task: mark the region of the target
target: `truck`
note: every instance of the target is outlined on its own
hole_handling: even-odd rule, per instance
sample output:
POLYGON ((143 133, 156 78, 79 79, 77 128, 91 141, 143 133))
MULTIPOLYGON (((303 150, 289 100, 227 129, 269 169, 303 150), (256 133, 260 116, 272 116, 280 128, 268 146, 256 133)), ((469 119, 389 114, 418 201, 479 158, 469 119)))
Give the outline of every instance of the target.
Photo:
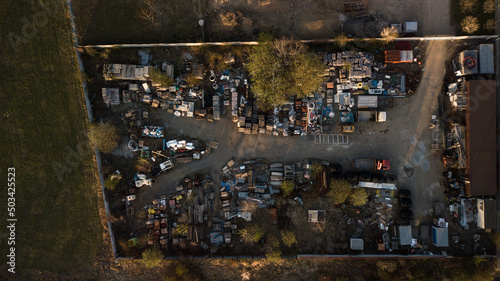
POLYGON ((355 129, 355 127, 353 125, 349 124, 340 124, 339 127, 339 131, 342 133, 353 133, 355 129))
POLYGON ((369 109, 385 108, 389 108, 393 107, 393 101, 392 97, 387 97, 372 95, 358 95, 357 98, 357 108, 362 109, 366 108, 369 109))
POLYGON ((356 114, 356 121, 359 122, 370 122, 368 121, 375 122, 385 122, 386 120, 386 112, 384 111, 357 111, 356 114))
POLYGON ((389 160, 377 159, 354 159, 352 162, 352 166, 354 170, 359 171, 383 171, 390 170, 390 162, 389 160))

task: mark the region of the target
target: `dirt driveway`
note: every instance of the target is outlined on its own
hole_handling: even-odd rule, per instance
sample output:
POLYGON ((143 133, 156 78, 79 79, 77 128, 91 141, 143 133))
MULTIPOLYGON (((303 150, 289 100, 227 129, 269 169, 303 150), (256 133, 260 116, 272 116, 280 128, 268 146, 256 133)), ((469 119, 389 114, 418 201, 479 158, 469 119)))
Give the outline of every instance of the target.
POLYGON ((360 126, 355 134, 350 135, 350 146, 331 146, 315 144, 313 136, 301 137, 279 137, 264 135, 245 135, 237 131, 235 123, 227 116, 220 121, 213 123, 206 121, 196 121, 191 118, 178 118, 163 112, 159 113, 164 126, 168 129, 167 134, 186 135, 195 138, 214 140, 220 143, 219 148, 201 160, 176 168, 173 172, 160 176, 155 184, 139 197, 138 204, 142 207, 157 196, 173 191, 175 187, 184 177, 199 171, 210 170, 220 170, 231 158, 240 159, 266 158, 272 161, 292 162, 307 158, 319 158, 342 164, 345 171, 350 169, 352 158, 389 158, 392 162, 392 172, 399 176, 398 188, 409 188, 413 194, 415 219, 424 219, 431 212, 434 199, 446 200, 439 182, 444 169, 438 157, 430 152, 431 132, 428 128, 432 114, 436 113, 438 95, 441 89, 445 68, 445 61, 450 53, 448 49, 449 42, 428 42, 427 51, 427 60, 419 88, 412 97, 396 99, 394 108, 388 110, 388 120, 384 123, 370 123, 360 126))

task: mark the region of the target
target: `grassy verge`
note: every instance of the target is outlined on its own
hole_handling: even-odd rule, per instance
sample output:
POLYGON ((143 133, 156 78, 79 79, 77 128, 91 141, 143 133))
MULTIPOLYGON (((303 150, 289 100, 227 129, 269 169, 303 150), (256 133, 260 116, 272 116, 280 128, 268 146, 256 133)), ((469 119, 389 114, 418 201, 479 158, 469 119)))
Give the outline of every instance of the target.
MULTIPOLYGON (((74 51, 69 18, 64 1, 25 1, 7 0, 0 10, 0 79, 2 86, 0 90, 0 133, 2 137, 0 144, 0 162, 2 182, 7 182, 7 167, 15 167, 16 171, 16 247, 16 278, 35 270, 59 272, 77 272, 81 270, 88 270, 102 250, 102 228, 98 212, 98 185, 95 162, 86 135, 87 121, 85 105, 76 56, 74 51), (40 2, 53 3, 50 7, 43 7, 40 2)), ((1 244, 0 275, 12 277, 6 270, 7 240, 6 220, 7 214, 7 188, 4 183, 0 197, 1 244)))

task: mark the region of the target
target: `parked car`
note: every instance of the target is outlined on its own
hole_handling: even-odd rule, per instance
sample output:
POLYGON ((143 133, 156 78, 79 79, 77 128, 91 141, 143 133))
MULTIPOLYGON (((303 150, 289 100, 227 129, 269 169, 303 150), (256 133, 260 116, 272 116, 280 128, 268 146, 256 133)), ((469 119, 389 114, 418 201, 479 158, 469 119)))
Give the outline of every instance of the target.
POLYGON ((400 189, 398 193, 399 195, 400 200, 402 198, 410 198, 411 196, 411 191, 407 189, 400 189))
POLYGON ((413 219, 413 212, 410 210, 401 210, 400 213, 400 218, 403 219, 413 219))
POLYGON ((399 204, 401 208, 411 208, 412 206, 412 200, 409 198, 402 198, 399 200, 399 204))

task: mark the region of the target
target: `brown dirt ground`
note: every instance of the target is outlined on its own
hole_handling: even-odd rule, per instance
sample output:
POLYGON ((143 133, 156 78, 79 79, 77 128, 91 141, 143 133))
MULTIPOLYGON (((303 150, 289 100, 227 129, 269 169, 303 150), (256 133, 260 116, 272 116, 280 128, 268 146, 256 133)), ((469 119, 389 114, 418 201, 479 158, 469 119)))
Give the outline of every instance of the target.
MULTIPOLYGON (((158 0, 123 0, 119 1, 87 0, 74 0, 73 3, 79 37, 81 44, 143 43, 164 42, 193 42, 202 41, 202 32, 197 23, 200 18, 204 18, 205 41, 254 40, 260 32, 268 32, 278 37, 285 36, 301 39, 316 39, 333 38, 340 33, 342 29, 339 17, 342 12, 342 0, 195 0, 191 1, 179 0, 162 1, 158 0), (154 2, 154 23, 149 22, 141 17, 141 11, 145 6, 144 2, 154 2), (229 20, 225 17, 228 13, 232 15, 229 20)), ((369 12, 383 12, 393 23, 417 20, 420 30, 416 35, 454 34, 454 29, 450 22, 450 0, 410 0, 406 1, 390 0, 369 0, 369 12)))

